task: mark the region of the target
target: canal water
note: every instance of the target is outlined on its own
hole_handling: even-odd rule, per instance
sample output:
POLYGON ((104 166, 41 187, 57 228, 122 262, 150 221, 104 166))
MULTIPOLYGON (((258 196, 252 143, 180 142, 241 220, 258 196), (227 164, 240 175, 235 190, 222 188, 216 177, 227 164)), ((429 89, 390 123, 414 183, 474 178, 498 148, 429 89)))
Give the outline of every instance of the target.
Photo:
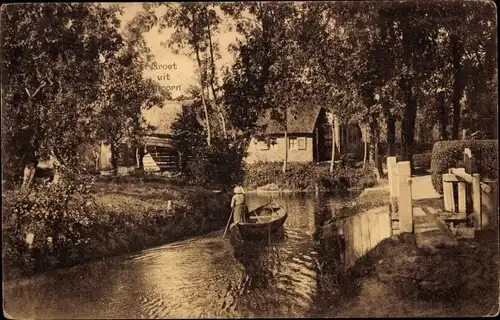
MULTIPOLYGON (((19 318, 198 318, 243 317, 312 317, 320 315, 325 308, 334 306, 342 297, 340 244, 338 240, 325 239, 320 235, 324 222, 336 214, 334 208, 340 202, 348 199, 321 194, 317 195, 302 193, 279 196, 275 200, 288 209, 289 215, 282 232, 261 242, 243 243, 233 236, 222 239, 223 230, 199 237, 127 255, 66 269, 57 270, 4 284, 4 310, 8 317, 19 318)), ((247 198, 250 210, 271 200, 271 195, 248 194, 247 198)))

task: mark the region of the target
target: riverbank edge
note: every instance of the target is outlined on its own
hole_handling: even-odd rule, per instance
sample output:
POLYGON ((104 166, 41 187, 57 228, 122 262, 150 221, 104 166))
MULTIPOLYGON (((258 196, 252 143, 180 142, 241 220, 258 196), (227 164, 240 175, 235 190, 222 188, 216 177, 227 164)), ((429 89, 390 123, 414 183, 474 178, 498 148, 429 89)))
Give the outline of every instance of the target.
MULTIPOLYGON (((348 269, 344 271, 344 278, 348 280, 350 288, 356 288, 356 301, 345 301, 353 303, 352 314, 356 314, 355 308, 361 308, 364 312, 377 314, 377 306, 373 306, 373 313, 365 307, 370 306, 369 302, 377 299, 376 294, 369 291, 375 286, 384 287, 384 292, 390 292, 391 297, 379 297, 400 301, 408 306, 417 305, 424 303, 441 304, 449 306, 466 301, 470 305, 474 305, 472 309, 461 308, 457 313, 452 306, 448 308, 449 313, 439 315, 444 317, 455 316, 493 316, 499 313, 498 297, 499 293, 499 276, 498 272, 499 260, 498 233, 493 230, 481 232, 473 239, 460 239, 456 248, 441 248, 437 254, 426 254, 421 252, 416 248, 415 234, 405 233, 386 238, 348 269)), ((396 307, 385 306, 385 317, 403 317, 408 315, 396 307)), ((434 314, 420 314, 420 316, 437 316, 434 314)), ((334 313, 331 317, 345 316, 334 313)), ((382 291, 375 288, 376 293, 382 291)))
MULTIPOLYGON (((110 234, 106 232, 107 226, 94 224, 94 228, 98 230, 88 245, 79 246, 73 253, 65 257, 63 261, 59 261, 54 257, 54 253, 47 250, 40 250, 36 253, 24 247, 24 252, 20 253, 26 259, 31 259, 37 267, 33 269, 17 264, 10 264, 3 255, 3 276, 5 280, 14 280, 18 278, 39 274, 47 271, 70 267, 125 254, 129 254, 163 245, 204 235, 224 227, 227 221, 229 213, 227 207, 231 196, 226 193, 214 193, 207 190, 199 201, 209 205, 199 206, 192 205, 188 207, 197 207, 194 212, 185 212, 190 208, 186 207, 177 207, 178 212, 172 212, 168 219, 162 219, 165 217, 155 217, 156 213, 159 216, 164 212, 151 212, 151 220, 159 219, 160 223, 153 231, 146 228, 141 224, 132 223, 127 230, 120 230, 110 234), (216 213, 227 211, 227 215, 220 215, 216 213)), ((359 195, 354 199, 358 199, 372 189, 377 189, 380 183, 370 188, 361 188, 357 187, 349 188, 350 192, 356 191, 359 195)), ((251 190, 246 193, 262 194, 267 193, 314 193, 314 191, 294 190, 275 192, 257 192, 257 190, 251 190)), ((359 205, 365 203, 362 201, 354 206, 350 205, 340 206, 338 210, 348 212, 359 211, 359 205)), ((332 193, 324 190, 319 193, 332 193)))
POLYGON ((30 249, 25 245, 18 254, 22 256, 21 259, 30 260, 37 267, 29 268, 25 265, 12 263, 12 259, 5 255, 5 244, 3 248, 2 263, 3 267, 2 275, 5 281, 9 281, 31 276, 52 270, 67 268, 126 254, 130 254, 160 246, 204 235, 224 227, 230 213, 227 208, 230 200, 230 195, 225 193, 216 195, 208 191, 204 194, 198 197, 197 202, 203 202, 205 206, 197 206, 193 213, 194 204, 177 206, 168 217, 162 216, 164 211, 150 212, 149 218, 158 223, 153 227, 138 222, 133 224, 133 216, 120 213, 107 212, 107 214, 118 215, 117 219, 128 219, 126 228, 111 231, 110 226, 98 222, 93 224, 93 236, 87 244, 73 247, 70 253, 64 256, 63 261, 59 252, 45 248, 36 248, 30 249), (220 216, 221 212, 228 213, 220 216))
POLYGON ((261 162, 245 165, 244 172, 243 187, 250 193, 293 193, 312 192, 343 193, 353 189, 357 189, 361 190, 367 187, 371 187, 377 184, 377 176, 372 167, 362 168, 354 163, 344 162, 338 163, 334 168, 332 172, 326 164, 293 162, 289 163, 286 172, 283 171, 281 162, 261 162))

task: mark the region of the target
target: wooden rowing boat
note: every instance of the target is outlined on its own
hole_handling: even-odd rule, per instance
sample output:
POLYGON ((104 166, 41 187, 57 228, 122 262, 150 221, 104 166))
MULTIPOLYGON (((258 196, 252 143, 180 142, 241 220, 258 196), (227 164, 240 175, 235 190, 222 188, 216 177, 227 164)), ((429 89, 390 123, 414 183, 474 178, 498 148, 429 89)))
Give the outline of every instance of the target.
POLYGON ((257 208, 249 212, 249 221, 242 223, 242 222, 234 224, 231 227, 232 232, 236 226, 242 239, 259 239, 266 238, 273 233, 280 229, 284 223, 287 217, 287 212, 285 208, 273 200, 273 201, 257 208))

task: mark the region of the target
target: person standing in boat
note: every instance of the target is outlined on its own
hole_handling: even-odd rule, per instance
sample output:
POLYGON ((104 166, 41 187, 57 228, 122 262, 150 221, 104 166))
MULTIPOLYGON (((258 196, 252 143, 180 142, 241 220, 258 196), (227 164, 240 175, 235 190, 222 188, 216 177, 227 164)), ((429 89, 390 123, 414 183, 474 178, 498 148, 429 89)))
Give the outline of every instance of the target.
POLYGON ((233 218, 234 223, 246 222, 248 213, 248 208, 245 201, 245 194, 244 189, 240 186, 236 186, 234 190, 234 194, 231 201, 231 207, 233 211, 233 218))

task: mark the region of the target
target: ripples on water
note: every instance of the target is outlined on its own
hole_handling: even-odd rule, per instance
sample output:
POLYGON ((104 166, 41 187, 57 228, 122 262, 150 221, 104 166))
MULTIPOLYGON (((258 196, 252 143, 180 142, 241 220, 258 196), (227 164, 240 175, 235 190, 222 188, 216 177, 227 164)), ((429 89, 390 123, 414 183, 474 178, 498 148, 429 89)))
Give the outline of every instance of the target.
MULTIPOLYGON (((340 200, 321 195, 315 198, 309 194, 287 195, 276 200, 287 207, 289 214, 283 230, 269 239, 258 242, 243 243, 234 237, 221 241, 222 231, 196 238, 148 250, 132 255, 48 273, 6 285, 4 290, 5 310, 10 317, 23 318, 178 318, 253 317, 296 317, 309 316, 326 303, 334 304, 339 294, 337 276, 340 264, 334 253, 339 251, 339 242, 321 238, 321 227, 334 213, 331 207, 340 200)), ((268 202, 270 197, 250 195, 248 200, 250 209, 268 202)))

